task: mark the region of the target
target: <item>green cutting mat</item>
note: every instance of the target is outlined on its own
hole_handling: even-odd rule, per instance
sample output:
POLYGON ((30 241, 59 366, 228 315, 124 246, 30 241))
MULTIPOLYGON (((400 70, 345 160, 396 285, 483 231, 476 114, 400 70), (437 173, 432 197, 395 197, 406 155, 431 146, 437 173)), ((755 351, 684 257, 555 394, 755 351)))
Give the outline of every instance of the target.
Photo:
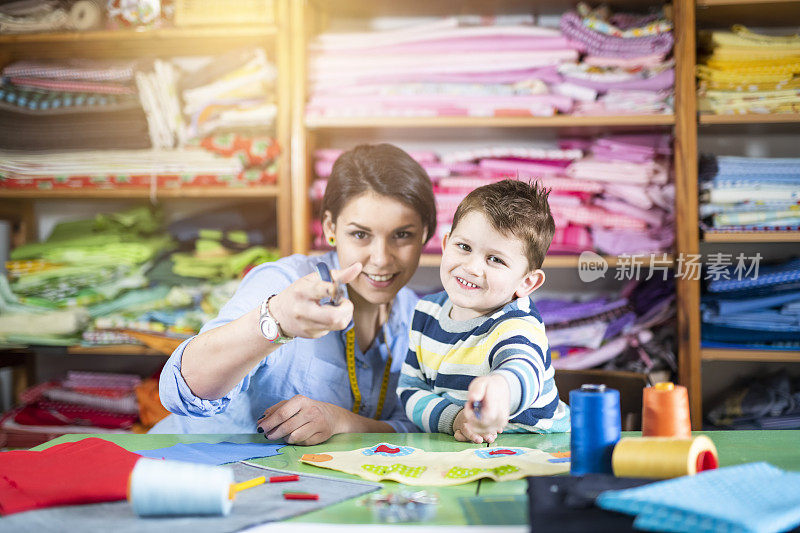
POLYGON ((486 496, 464 497, 458 498, 469 526, 470 525, 529 525, 527 495, 509 495, 507 496, 486 496))

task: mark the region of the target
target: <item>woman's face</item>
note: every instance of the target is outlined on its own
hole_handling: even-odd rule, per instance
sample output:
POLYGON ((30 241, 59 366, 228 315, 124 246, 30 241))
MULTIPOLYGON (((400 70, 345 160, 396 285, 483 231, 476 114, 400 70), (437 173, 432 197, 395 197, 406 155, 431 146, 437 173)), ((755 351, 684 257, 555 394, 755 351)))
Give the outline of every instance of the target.
POLYGON ((426 237, 421 217, 414 209, 396 199, 368 191, 350 200, 343 208, 334 222, 330 212, 326 212, 323 221, 325 237, 335 236, 337 252, 341 269, 358 262, 362 264, 362 271, 357 278, 348 284, 349 290, 354 291, 367 302, 378 305, 390 303, 398 292, 410 279, 417 268, 424 241, 426 237))

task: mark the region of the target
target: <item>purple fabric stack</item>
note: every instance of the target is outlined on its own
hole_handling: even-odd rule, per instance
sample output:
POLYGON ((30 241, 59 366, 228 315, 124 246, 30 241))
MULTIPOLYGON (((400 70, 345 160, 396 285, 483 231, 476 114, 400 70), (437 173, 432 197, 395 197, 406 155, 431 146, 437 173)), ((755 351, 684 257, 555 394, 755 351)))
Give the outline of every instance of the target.
POLYGON ((576 11, 565 12, 559 24, 565 37, 582 43, 585 54, 579 63, 561 64, 558 69, 564 80, 560 94, 573 94, 577 99, 574 114, 593 115, 648 114, 671 113, 674 78, 673 60, 667 58, 671 53, 673 44, 672 25, 662 15, 640 16, 620 13, 612 14, 604 6, 593 10, 581 2, 576 11))
POLYGON ((584 369, 602 366, 646 373, 667 370, 668 374, 676 370, 674 353, 669 353, 669 342, 663 342, 673 332, 671 320, 674 315, 674 285, 671 280, 656 276, 646 281, 633 281, 623 289, 619 295, 585 300, 550 299, 534 299, 545 324, 554 368, 559 369, 584 369))

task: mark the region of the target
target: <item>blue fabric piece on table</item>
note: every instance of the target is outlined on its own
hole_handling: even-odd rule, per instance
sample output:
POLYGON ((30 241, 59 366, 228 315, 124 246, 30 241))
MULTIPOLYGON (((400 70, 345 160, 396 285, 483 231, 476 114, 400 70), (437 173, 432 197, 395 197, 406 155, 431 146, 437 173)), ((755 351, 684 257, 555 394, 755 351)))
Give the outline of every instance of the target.
POLYGON ((212 465, 218 465, 256 458, 268 457, 280 454, 279 450, 286 444, 269 444, 221 442, 219 443, 201 443, 185 444, 181 443, 167 447, 149 450, 137 450, 136 453, 145 457, 212 465))
POLYGON ((637 515, 634 525, 637 529, 679 532, 715 532, 770 533, 788 530, 800 523, 800 473, 783 471, 767 463, 762 462, 732 466, 625 490, 603 492, 595 503, 603 509, 637 515))

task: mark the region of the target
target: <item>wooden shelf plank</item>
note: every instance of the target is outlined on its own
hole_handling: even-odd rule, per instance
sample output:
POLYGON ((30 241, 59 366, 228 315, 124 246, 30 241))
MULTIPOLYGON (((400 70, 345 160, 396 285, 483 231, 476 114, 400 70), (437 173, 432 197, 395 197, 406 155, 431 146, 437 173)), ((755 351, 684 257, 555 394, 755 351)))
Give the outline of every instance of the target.
POLYGON ((215 26, 183 27, 132 30, 104 30, 81 32, 65 32, 0 35, 0 44, 31 43, 86 42, 109 41, 132 41, 186 39, 233 38, 262 37, 277 34, 277 26, 252 24, 251 25, 215 26))
POLYGON ((785 113, 781 114, 724 114, 720 115, 704 114, 699 114, 699 120, 700 124, 755 124, 778 123, 791 123, 800 122, 800 113, 785 113))
POLYGON ((120 355, 153 356, 167 357, 161 352, 142 345, 113 345, 91 346, 82 346, 78 345, 67 348, 67 354, 72 355, 120 355))
POLYGON ((703 242, 712 243, 755 243, 778 242, 800 242, 800 232, 792 231, 781 232, 777 231, 775 232, 764 232, 718 233, 708 232, 704 234, 703 242))
MULTIPOLYGON (((42 199, 60 199, 64 198, 83 199, 145 199, 151 197, 150 189, 144 188, 140 189, 66 189, 44 190, 0 189, 0 199, 7 198, 42 199)), ((274 185, 247 187, 203 187, 174 189, 160 188, 156 190, 154 196, 158 198, 227 198, 231 199, 242 198, 248 199, 277 197, 279 193, 278 187, 274 185)))
POLYGON ((703 361, 745 361, 768 362, 800 362, 800 351, 780 350, 757 350, 735 349, 705 348, 701 349, 701 351, 703 361))
POLYGON ((425 128, 432 127, 451 128, 474 127, 500 128, 505 127, 533 128, 564 127, 644 126, 669 126, 675 123, 674 115, 591 116, 556 115, 552 117, 353 117, 349 118, 337 117, 306 117, 305 122, 307 127, 311 129, 340 128, 425 128))

